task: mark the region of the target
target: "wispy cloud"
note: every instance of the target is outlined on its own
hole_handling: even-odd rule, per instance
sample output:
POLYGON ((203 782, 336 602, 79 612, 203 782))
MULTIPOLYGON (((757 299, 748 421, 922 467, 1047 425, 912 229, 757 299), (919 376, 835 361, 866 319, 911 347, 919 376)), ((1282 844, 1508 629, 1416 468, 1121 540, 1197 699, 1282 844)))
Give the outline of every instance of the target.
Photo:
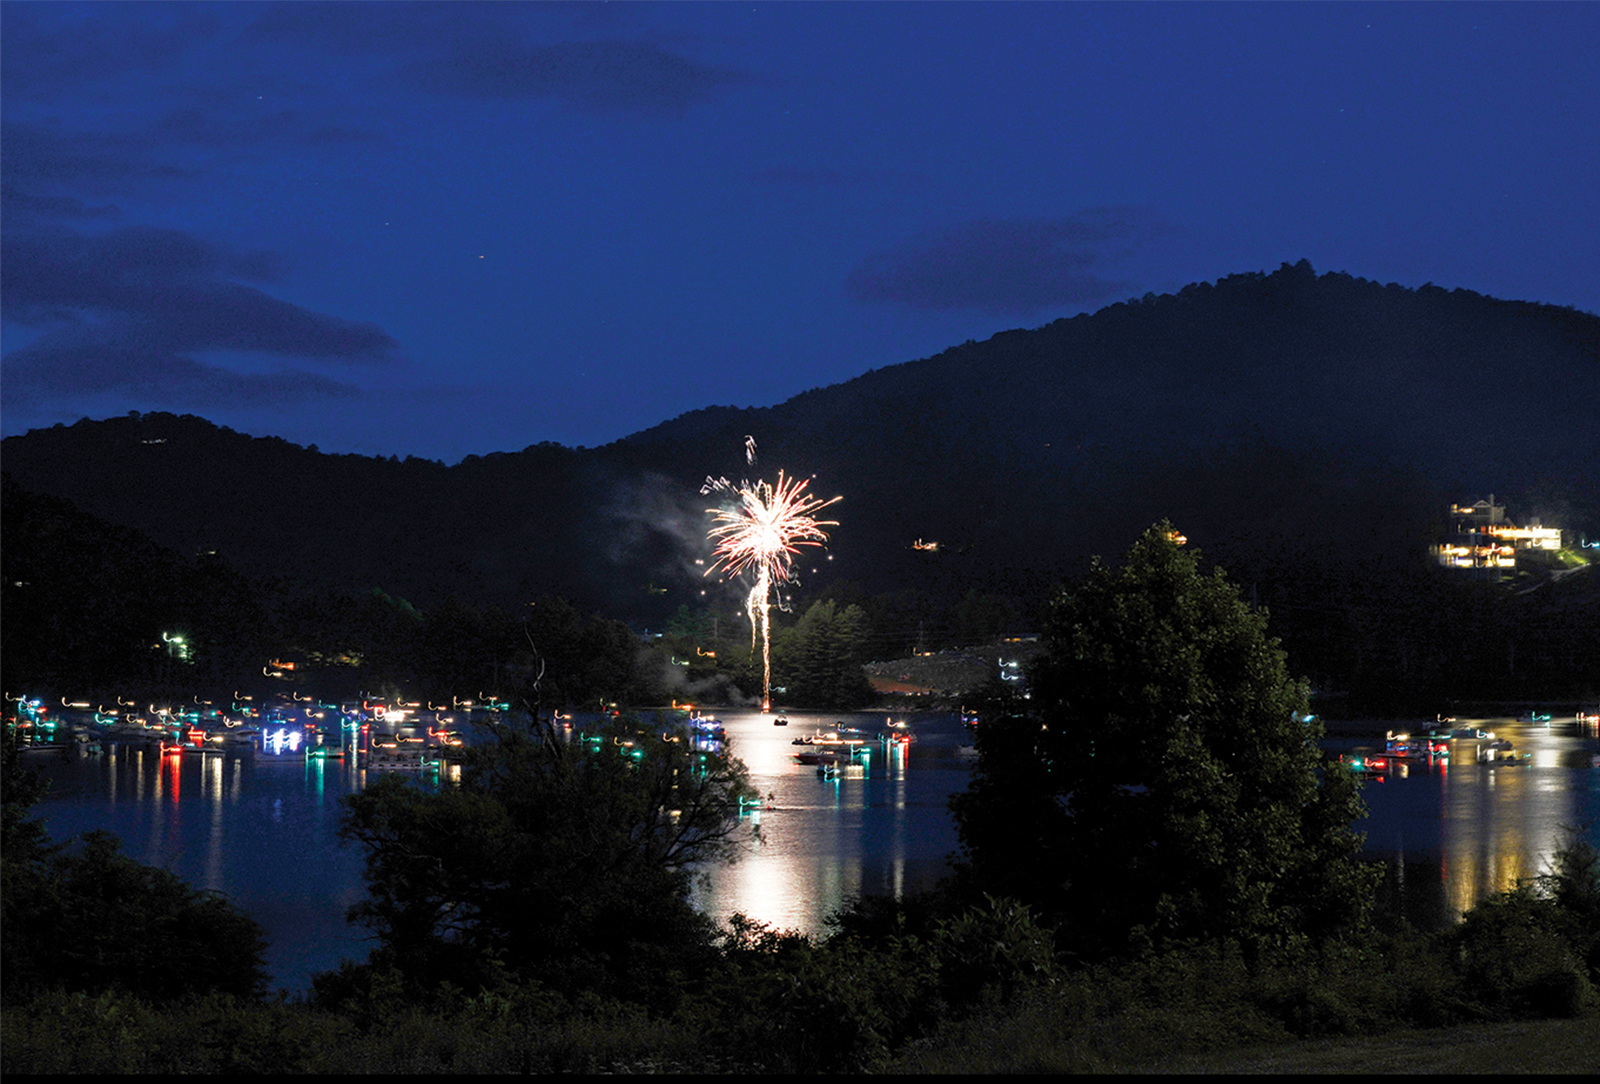
POLYGON ((352 384, 292 368, 266 374, 241 372, 192 357, 208 351, 261 353, 291 360, 371 364, 391 362, 398 343, 377 325, 344 320, 287 302, 236 280, 271 281, 279 275, 279 259, 272 253, 238 252, 175 230, 131 226, 92 236, 60 229, 7 238, 6 259, 0 266, 0 313, 19 326, 43 330, 34 342, 5 356, 7 407, 22 408, 51 397, 121 393, 152 403, 191 406, 277 404, 357 394, 352 384))
POLYGON ((698 61, 661 42, 628 36, 627 20, 592 20, 584 18, 586 7, 458 4, 293 4, 271 7, 245 31, 244 40, 321 49, 346 56, 360 54, 395 63, 400 80, 431 93, 461 98, 503 100, 551 98, 581 112, 600 114, 677 115, 727 88, 756 82, 747 72, 698 61), (611 36, 588 36, 602 26, 611 36))
POLYGON ((5 37, 18 47, 4 49, 4 65, 0 69, 0 88, 7 98, 46 102, 81 96, 86 84, 114 81, 130 74, 144 74, 172 68, 193 48, 216 39, 222 26, 214 13, 199 5, 99 4, 58 11, 66 5, 7 4, 5 10, 5 37))
POLYGON ((232 280, 236 278, 263 281, 277 277, 279 260, 271 253, 237 253, 179 231, 147 227, 132 227, 91 236, 60 230, 8 239, 6 259, 0 269, 0 309, 8 318, 29 326, 65 324, 80 328, 102 320, 110 333, 117 328, 172 350, 229 349, 259 351, 303 357, 368 362, 384 360, 398 344, 380 328, 311 311, 232 280))
POLYGON ((619 40, 567 42, 547 45, 524 45, 503 36, 458 43, 447 57, 422 63, 411 71, 421 86, 434 91, 469 97, 505 99, 548 97, 587 113, 679 114, 723 88, 753 82, 749 74, 700 63, 650 43, 619 40))
POLYGON ((4 203, 7 225, 13 230, 20 228, 32 228, 45 221, 65 219, 70 220, 112 220, 120 217, 120 209, 114 205, 94 205, 72 196, 43 196, 17 189, 8 184, 0 192, 0 203, 4 203))
POLYGON ((490 34, 515 33, 522 5, 468 3, 368 3, 297 1, 267 5, 239 37, 246 46, 259 43, 316 48, 347 56, 359 54, 401 55, 432 51, 444 43, 490 34))
POLYGON ((1134 283, 1115 275, 1111 268, 1167 228, 1158 215, 1139 207, 1092 208, 1064 218, 976 220, 916 238, 888 252, 868 256, 847 278, 846 294, 860 301, 898 304, 925 310, 972 310, 1002 316, 1030 316, 1048 309, 1092 304, 1136 290, 1134 283))
POLYGON ((158 406, 202 409, 248 406, 283 406, 317 400, 354 398, 361 393, 355 386, 312 373, 292 369, 269 373, 243 373, 203 362, 170 350, 74 330, 51 336, 6 357, 6 406, 26 413, 42 402, 114 394, 158 406))
POLYGON ((199 169, 175 166, 151 154, 151 139, 127 134, 112 135, 90 132, 65 132, 21 122, 6 122, 0 129, 0 142, 3 146, 7 183, 32 190, 69 191, 94 195, 125 192, 141 182, 199 177, 199 169))

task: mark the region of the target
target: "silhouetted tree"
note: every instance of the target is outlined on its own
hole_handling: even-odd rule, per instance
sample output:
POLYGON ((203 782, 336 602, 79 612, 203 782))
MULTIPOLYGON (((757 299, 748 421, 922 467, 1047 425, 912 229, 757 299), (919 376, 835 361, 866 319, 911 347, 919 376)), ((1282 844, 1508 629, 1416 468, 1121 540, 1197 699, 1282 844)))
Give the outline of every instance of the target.
POLYGON ((1045 657, 1034 673, 1032 698, 979 723, 979 764, 972 787, 953 801, 971 878, 1039 905, 1063 925, 1067 942, 1090 954, 1193 938, 1232 937, 1256 953, 1364 927, 1371 902, 1373 877, 1354 860, 1361 841, 1349 826, 1361 809, 1355 785, 1343 772, 1320 774, 1319 725, 1307 719, 1307 687, 1289 677, 1285 655, 1266 631, 1267 616, 1246 604, 1220 571, 1202 575, 1196 553, 1181 547, 1170 524, 1161 523, 1141 537, 1118 572, 1095 561, 1084 584, 1055 600, 1045 657))
POLYGON ((784 632, 779 652, 781 681, 787 690, 784 698, 790 703, 823 708, 854 709, 871 703, 876 696, 861 666, 866 660, 868 621, 864 610, 858 604, 838 607, 831 599, 812 604, 793 628, 784 632))
POLYGON ((565 990, 598 989, 647 996, 667 996, 676 976, 711 951, 715 927, 688 903, 692 866, 730 857, 737 842, 739 797, 753 795, 739 761, 691 748, 684 738, 624 719, 565 741, 552 728, 535 723, 530 734, 507 729, 469 751, 461 780, 432 793, 392 776, 349 798, 342 833, 366 851, 368 898, 351 910, 351 919, 371 929, 381 947, 375 962, 390 962, 420 989, 445 980, 470 989, 489 985, 502 970, 565 990))
POLYGON ((120 841, 106 832, 92 832, 66 845, 51 845, 40 822, 26 818, 29 807, 43 792, 35 774, 22 769, 17 759, 15 737, 8 726, 5 741, 3 850, 0 855, 0 935, 5 961, 0 977, 7 1000, 51 990, 97 993, 112 989, 143 997, 169 999, 192 994, 219 993, 251 998, 263 993, 267 980, 262 961, 266 943, 260 926, 218 894, 194 889, 171 872, 140 863, 120 853, 120 841))

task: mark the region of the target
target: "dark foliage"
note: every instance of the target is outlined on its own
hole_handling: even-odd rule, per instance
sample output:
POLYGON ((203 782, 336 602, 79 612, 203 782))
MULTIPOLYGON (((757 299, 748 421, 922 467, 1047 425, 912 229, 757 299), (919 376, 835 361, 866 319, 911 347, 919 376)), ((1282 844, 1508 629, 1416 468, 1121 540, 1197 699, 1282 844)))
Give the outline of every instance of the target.
MULTIPOLYGON (((718 754, 692 750, 683 736, 645 730, 630 719, 618 719, 604 729, 565 740, 549 727, 535 725, 534 734, 504 731, 470 750, 460 783, 431 793, 392 776, 350 798, 342 832, 366 851, 368 896, 350 916, 370 929, 380 945, 372 966, 397 968, 412 990, 429 990, 446 981, 466 990, 493 988, 507 975, 574 994, 584 990, 625 993, 651 1003, 676 999, 686 975, 705 965, 711 951, 712 925, 689 905, 690 869, 695 863, 727 857, 734 845, 739 798, 749 794, 741 765, 718 754)), ((351 975, 319 979, 319 994, 335 1003, 348 992, 351 975)))
POLYGON ((14 737, 8 729, 5 741, 5 836, 0 868, 3 873, 3 907, 0 923, 4 960, 0 981, 8 1003, 49 990, 94 994, 112 990, 157 1000, 212 993, 244 998, 259 997, 267 982, 262 959, 266 943, 260 926, 218 894, 195 890, 174 874, 122 856, 119 842, 106 832, 94 832, 63 846, 51 845, 37 821, 27 819, 27 808, 39 795, 38 786, 16 762, 14 737))
MULTIPOLYGON (((1574 836, 1537 883, 1488 899, 1453 930, 1431 937, 1403 930, 1254 962, 1235 939, 1224 937, 1094 964, 1065 961, 1028 906, 993 896, 969 904, 947 891, 901 900, 863 898, 835 918, 835 934, 823 941, 736 918, 716 943, 701 928, 687 941, 623 928, 610 939, 611 965, 593 966, 595 947, 556 947, 543 968, 509 966, 520 951, 509 945, 542 915, 499 912, 519 929, 475 938, 480 948, 499 935, 507 951, 484 952, 471 973, 483 981, 464 989, 436 973, 473 977, 440 954, 419 965, 410 950, 435 951, 453 938, 422 936, 319 979, 314 1002, 267 1002, 224 993, 34 990, 23 998, 12 990, 9 940, 0 1072, 156 1073, 643 1072, 693 1073, 1127 1071, 1182 1056, 1257 1046, 1283 1049, 1297 1038, 1386 1035, 1412 1027, 1593 1014, 1598 1006, 1580 959, 1594 943, 1593 902, 1600 897, 1595 850, 1574 836), (651 953, 670 944, 677 955, 669 967, 651 953)), ((507 888, 462 877, 440 894, 450 866, 484 874, 492 841, 514 838, 497 813, 453 803, 417 804, 404 784, 376 802, 433 854, 393 852, 383 866, 395 890, 454 915, 445 925, 495 910, 488 897, 507 888), (447 835, 467 856, 443 854, 447 835)), ((495 755, 479 766, 509 778, 476 784, 500 793, 526 790, 517 756, 495 755)), ((48 859, 53 850, 25 832, 7 837, 7 886, 18 841, 48 859)), ((26 779, 7 775, 7 794, 27 795, 26 779)), ((605 917, 606 923, 638 921, 638 909, 605 917)), ((553 868, 554 879, 573 886, 585 881, 553 868)), ((593 801, 616 796, 602 787, 584 791, 593 801)), ((581 922, 560 931, 582 941, 581 922)), ((513 822, 533 812, 513 802, 513 822)), ((113 870, 114 884, 143 891, 113 870)), ((513 862, 504 880, 530 872, 513 862)))
POLYGON ((972 883, 1034 903, 1061 927, 1065 943, 1091 956, 1196 939, 1237 939, 1254 956, 1365 929, 1371 904, 1373 875, 1354 861, 1361 840, 1349 828, 1361 809, 1350 778, 1338 772, 1320 775, 1319 726, 1307 720, 1306 688, 1290 678, 1282 650, 1266 633, 1266 616, 1250 608, 1220 572, 1202 575, 1197 554, 1181 546, 1166 522, 1142 536, 1118 572, 1096 563, 1084 584, 1059 596, 1030 702, 979 722, 979 765, 969 791, 952 799, 972 883))
POLYGON ((775 679, 785 686, 784 703, 851 711, 873 703, 876 698, 861 666, 868 661, 869 623, 865 610, 860 605, 838 606, 830 599, 810 605, 798 622, 774 643, 775 679))
POLYGON ((188 560, 161 548, 137 532, 86 516, 69 502, 25 491, 7 475, 4 480, 3 544, 0 548, 0 590, 5 612, 0 659, 8 690, 65 687, 79 693, 116 684, 181 693, 223 685, 259 668, 268 648, 262 642, 263 611, 252 587, 213 556, 202 553, 188 560), (191 648, 188 660, 175 659, 163 639, 164 632, 183 636, 191 648))

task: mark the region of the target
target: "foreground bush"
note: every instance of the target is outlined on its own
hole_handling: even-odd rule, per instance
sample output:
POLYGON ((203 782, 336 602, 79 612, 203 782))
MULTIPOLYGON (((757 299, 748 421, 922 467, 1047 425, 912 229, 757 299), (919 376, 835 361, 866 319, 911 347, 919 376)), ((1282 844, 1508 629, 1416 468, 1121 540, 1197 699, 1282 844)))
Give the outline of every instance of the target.
POLYGON ((335 1045, 353 1029, 338 1018, 318 1016, 283 1002, 259 1002, 221 995, 162 1002, 110 991, 94 995, 56 992, 40 995, 21 1005, 7 1004, 3 1013, 4 1044, 0 1044, 0 1074, 24 1073, 79 1074, 295 1073, 312 1070, 319 1045, 335 1045))
POLYGON ((250 1000, 265 992, 265 939, 261 926, 220 894, 196 889, 170 871, 140 863, 122 853, 119 839, 104 831, 91 832, 64 843, 51 843, 41 821, 30 814, 45 790, 36 772, 22 767, 15 731, 8 724, 0 741, 0 804, 3 808, 0 837, 0 991, 8 1003, 52 991, 95 994, 111 989, 155 999, 174 999, 216 992, 250 1000))

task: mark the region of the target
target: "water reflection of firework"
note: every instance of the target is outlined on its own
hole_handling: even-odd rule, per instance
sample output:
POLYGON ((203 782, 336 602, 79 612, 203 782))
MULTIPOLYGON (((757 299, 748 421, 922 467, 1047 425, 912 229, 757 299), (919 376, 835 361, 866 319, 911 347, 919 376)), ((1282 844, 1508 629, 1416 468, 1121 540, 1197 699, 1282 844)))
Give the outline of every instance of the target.
POLYGON ((780 472, 776 486, 761 482, 733 487, 724 480, 709 483, 702 493, 715 489, 731 489, 739 500, 738 507, 709 510, 718 520, 707 536, 716 542, 714 563, 706 574, 722 569, 729 578, 753 570, 757 580, 747 599, 747 609, 752 625, 752 649, 759 628, 763 659, 763 710, 770 709, 770 595, 772 588, 790 581, 792 564, 800 546, 819 546, 828 539, 823 527, 837 525, 836 521, 819 521, 813 514, 842 498, 818 499, 805 493, 808 482, 788 479, 780 472))

